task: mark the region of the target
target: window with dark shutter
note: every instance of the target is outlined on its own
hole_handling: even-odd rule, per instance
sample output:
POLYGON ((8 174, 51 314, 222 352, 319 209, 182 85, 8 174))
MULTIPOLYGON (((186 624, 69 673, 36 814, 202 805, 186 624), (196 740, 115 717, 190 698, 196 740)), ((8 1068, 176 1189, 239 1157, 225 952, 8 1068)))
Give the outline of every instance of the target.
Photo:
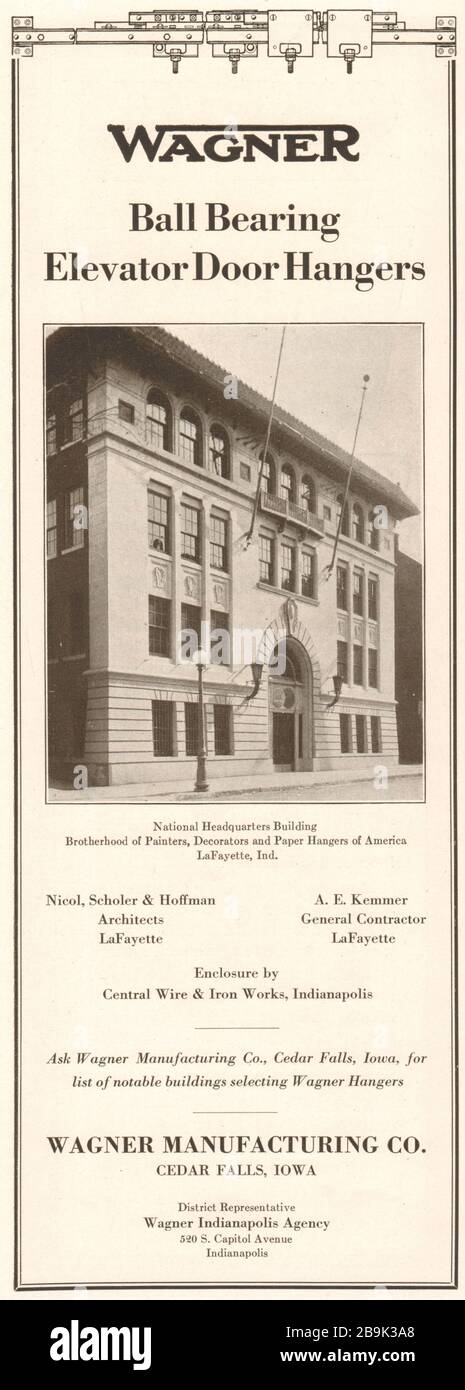
POLYGON ((174 702, 165 700, 154 700, 152 705, 153 749, 154 757, 172 757, 174 750, 174 702))
POLYGON ((222 756, 229 756, 232 752, 232 707, 228 705, 214 704, 214 747, 215 755, 222 756))

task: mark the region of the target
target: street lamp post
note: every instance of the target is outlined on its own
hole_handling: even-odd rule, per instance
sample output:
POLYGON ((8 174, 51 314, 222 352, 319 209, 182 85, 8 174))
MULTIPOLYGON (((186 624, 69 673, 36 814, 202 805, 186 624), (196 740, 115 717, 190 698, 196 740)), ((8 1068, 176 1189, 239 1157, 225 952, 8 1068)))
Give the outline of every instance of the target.
POLYGON ((200 647, 196 653, 194 659, 197 666, 198 676, 198 732, 197 755, 197 771, 195 789, 198 793, 208 791, 209 785, 207 779, 205 734, 204 717, 203 682, 203 672, 207 665, 207 655, 200 647))

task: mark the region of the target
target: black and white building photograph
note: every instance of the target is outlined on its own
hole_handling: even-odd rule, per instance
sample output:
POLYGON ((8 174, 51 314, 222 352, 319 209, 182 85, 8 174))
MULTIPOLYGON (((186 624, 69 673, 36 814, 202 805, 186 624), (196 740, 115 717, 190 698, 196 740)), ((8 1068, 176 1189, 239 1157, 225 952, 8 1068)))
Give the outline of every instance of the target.
POLYGON ((423 800, 423 423, 422 328, 417 323, 48 326, 45 331, 47 750, 49 800, 127 801, 414 801, 423 800))

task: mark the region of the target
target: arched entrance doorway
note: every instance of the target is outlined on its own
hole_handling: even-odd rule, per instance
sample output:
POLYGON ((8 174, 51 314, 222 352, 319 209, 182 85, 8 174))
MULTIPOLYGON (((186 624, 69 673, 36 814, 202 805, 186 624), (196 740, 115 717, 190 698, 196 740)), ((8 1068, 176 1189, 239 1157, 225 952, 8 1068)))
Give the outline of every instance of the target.
POLYGON ((286 636, 281 639, 275 647, 270 659, 269 695, 271 748, 273 763, 277 771, 292 771, 311 770, 313 750, 313 684, 311 663, 304 647, 294 637, 286 636))

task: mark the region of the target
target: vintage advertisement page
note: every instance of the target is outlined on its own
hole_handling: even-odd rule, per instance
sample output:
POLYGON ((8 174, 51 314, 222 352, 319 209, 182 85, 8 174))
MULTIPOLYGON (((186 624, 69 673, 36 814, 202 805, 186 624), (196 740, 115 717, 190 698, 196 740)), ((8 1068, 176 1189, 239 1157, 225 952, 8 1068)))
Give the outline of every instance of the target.
POLYGON ((14 1232, 8 1245, 4 1296, 10 1299, 277 1300, 453 1300, 457 1295, 457 1217, 454 604, 455 576, 456 63, 460 70, 460 20, 411 0, 397 10, 127 11, 122 0, 37 0, 34 15, 5 16, 2 46, 11 53, 14 415, 12 500, 5 513, 6 555, 12 514, 15 526, 16 850, 16 1028, 14 1232))

